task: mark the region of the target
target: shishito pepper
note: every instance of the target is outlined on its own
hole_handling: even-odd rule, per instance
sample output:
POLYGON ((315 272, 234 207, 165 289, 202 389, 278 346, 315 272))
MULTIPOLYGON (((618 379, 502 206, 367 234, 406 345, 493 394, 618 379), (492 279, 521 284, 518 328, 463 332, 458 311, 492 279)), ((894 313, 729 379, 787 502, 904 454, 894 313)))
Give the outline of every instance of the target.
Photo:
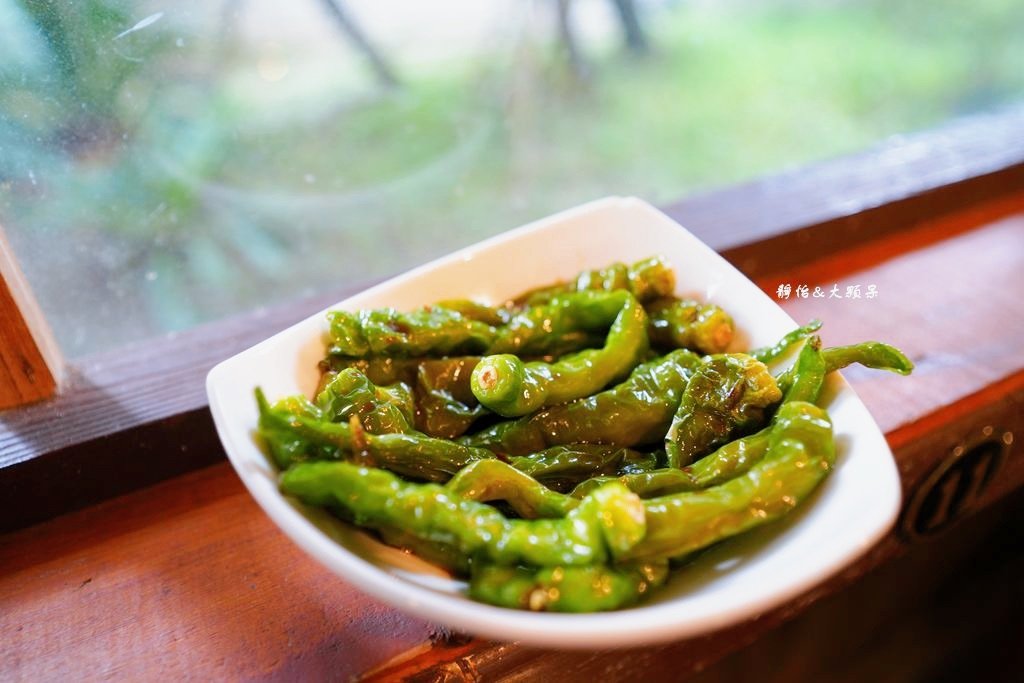
POLYGON ((666 298, 653 301, 645 306, 649 316, 648 332, 652 346, 664 349, 685 348, 705 354, 723 353, 732 341, 735 330, 732 317, 720 307, 714 304, 695 301, 666 298))
POLYGON ((357 418, 347 423, 333 423, 316 416, 287 409, 289 404, 270 406, 261 390, 257 388, 256 395, 260 412, 259 432, 279 467, 285 468, 296 462, 347 457, 356 457, 387 468, 406 476, 433 481, 446 481, 467 464, 476 460, 494 458, 493 454, 485 449, 468 447, 453 441, 429 437, 418 432, 377 434, 366 432, 357 418))
POLYGON ((636 602, 666 581, 668 574, 668 562, 638 562, 612 565, 542 567, 544 568, 484 566, 474 567, 469 585, 469 596, 477 600, 499 606, 535 611, 570 612, 574 613, 604 611, 626 607, 636 602))
POLYGON ((678 409, 664 439, 669 467, 681 467, 706 454, 716 447, 756 426, 761 422, 767 408, 781 399, 782 395, 774 379, 764 364, 745 354, 722 354, 707 357, 687 384, 678 409))
POLYGON ((825 410, 808 403, 796 401, 782 404, 773 421, 766 455, 745 473, 712 488, 663 496, 643 501, 648 530, 643 539, 619 558, 625 560, 655 560, 679 557, 783 516, 807 498, 831 469, 836 457, 831 422, 825 410))
POLYGON ((509 464, 496 459, 476 461, 465 467, 448 482, 445 487, 467 499, 482 502, 501 500, 507 502, 519 517, 526 519, 563 517, 579 504, 579 500, 559 493, 546 487, 535 479, 509 464))
POLYGON ((593 443, 629 447, 660 442, 668 428, 690 376, 701 363, 700 356, 686 350, 678 350, 638 366, 625 381, 605 391, 561 405, 549 407, 533 415, 494 425, 477 433, 461 438, 460 443, 487 448, 507 455, 524 455, 557 445, 577 443, 593 443))
POLYGON ((328 314, 330 343, 328 351, 329 364, 345 364, 345 359, 400 358, 476 354, 517 354, 523 356, 555 356, 593 346, 601 346, 605 339, 605 334, 621 314, 624 300, 632 295, 627 289, 611 292, 586 290, 556 295, 545 302, 513 312, 469 302, 454 301, 404 312, 389 308, 355 311, 332 311, 328 314))
MULTIPOLYGON (((773 427, 769 426, 754 434, 729 441, 710 454, 683 468, 670 467, 619 476, 618 481, 643 498, 708 488, 717 485, 746 472, 766 454, 773 427)), ((783 397, 783 403, 794 401, 815 402, 823 385, 826 368, 818 337, 812 336, 803 347, 794 369, 794 378, 783 397)), ((570 494, 578 498, 584 496, 596 487, 614 479, 610 477, 600 477, 581 483, 570 494)))
MULTIPOLYGON (((603 347, 599 349, 586 349, 563 357, 550 363, 543 361, 525 362, 511 353, 485 356, 473 370, 471 381, 472 392, 483 406, 505 417, 516 417, 528 414, 543 407, 562 403, 590 395, 628 374, 639 362, 648 349, 646 313, 633 295, 624 289, 610 292, 581 292, 565 296, 574 306, 589 307, 599 304, 608 305, 617 311, 603 347)), ((560 296, 553 301, 563 301, 560 296)))
POLYGON ((603 291, 626 290, 632 293, 641 304, 655 299, 671 295, 675 287, 675 274, 664 258, 656 256, 638 261, 630 265, 615 263, 605 268, 582 271, 570 281, 532 290, 514 299, 514 303, 521 306, 534 306, 546 303, 555 297, 568 293, 582 291, 603 291))
POLYGON ((816 319, 803 326, 797 328, 786 334, 776 343, 768 346, 760 347, 750 350, 747 354, 768 365, 784 357, 799 343, 809 337, 821 328, 822 322, 816 319))
POLYGON ((615 445, 577 443, 550 447, 527 455, 508 458, 511 466, 528 475, 548 488, 563 492, 571 489, 582 481, 603 475, 652 469, 656 466, 656 456, 615 445))
POLYGON ((467 499, 439 485, 410 483, 385 470, 365 467, 341 461, 298 463, 281 474, 280 489, 308 504, 332 507, 364 527, 398 529, 420 541, 444 546, 469 561, 500 565, 567 566, 586 566, 610 561, 629 550, 644 536, 645 524, 641 500, 619 484, 613 483, 594 491, 562 519, 510 520, 492 506, 467 499))

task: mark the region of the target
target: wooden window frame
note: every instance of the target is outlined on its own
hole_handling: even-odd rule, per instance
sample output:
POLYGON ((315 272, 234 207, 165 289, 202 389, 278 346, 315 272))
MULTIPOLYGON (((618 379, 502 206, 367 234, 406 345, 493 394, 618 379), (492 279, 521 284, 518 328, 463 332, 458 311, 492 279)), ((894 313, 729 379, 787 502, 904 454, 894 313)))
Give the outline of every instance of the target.
MULTIPOLYGON (((205 400, 205 375, 214 364, 372 283, 351 284, 269 309, 254 311, 66 363, 61 393, 49 400, 0 412, 0 496, 7 505, 0 531, 14 530, 219 461, 224 457, 205 400)), ((752 278, 763 282, 825 254, 862 246, 944 215, 983 205, 998 206, 998 200, 1024 191, 1024 107, 959 119, 934 130, 889 138, 864 152, 802 167, 672 203, 662 208, 752 278)))

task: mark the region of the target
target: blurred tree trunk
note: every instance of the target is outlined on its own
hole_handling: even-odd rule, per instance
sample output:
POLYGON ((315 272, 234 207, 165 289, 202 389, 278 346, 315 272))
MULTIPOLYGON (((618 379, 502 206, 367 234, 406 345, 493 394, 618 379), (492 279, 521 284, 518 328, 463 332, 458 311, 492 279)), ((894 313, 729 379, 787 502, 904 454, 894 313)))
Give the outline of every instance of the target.
POLYGON ((329 13, 333 17, 352 44, 367 60, 378 81, 386 87, 394 87, 399 83, 394 70, 388 62, 372 43, 350 14, 343 0, 322 0, 329 13))
POLYGON ((647 52, 649 48, 647 40, 638 16, 634 0, 612 0, 621 20, 627 47, 632 53, 643 54, 647 52))

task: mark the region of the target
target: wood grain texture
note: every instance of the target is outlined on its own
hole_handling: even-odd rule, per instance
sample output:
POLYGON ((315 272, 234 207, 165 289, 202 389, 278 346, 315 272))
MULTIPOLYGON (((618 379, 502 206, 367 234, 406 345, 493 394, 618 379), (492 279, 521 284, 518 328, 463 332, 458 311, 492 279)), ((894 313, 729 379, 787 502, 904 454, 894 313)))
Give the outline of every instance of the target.
POLYGON ((4 537, 0 543, 0 679, 37 680, 82 679, 173 680, 200 676, 209 680, 277 678, 314 680, 347 678, 434 638, 438 630, 426 623, 405 616, 366 597, 322 568, 284 537, 254 503, 225 463, 72 515, 58 521, 4 537))
POLYGON ((53 396, 57 387, 57 380, 47 361, 44 351, 19 304, 19 300, 24 300, 28 292, 22 292, 22 297, 16 297, 15 292, 6 278, 2 254, 0 254, 0 410, 28 404, 53 396))
MULTIPOLYGON (((412 680, 566 680, 566 671, 594 680, 631 680, 669 670, 675 679, 700 671, 906 551, 907 540, 898 529, 853 566, 807 594, 752 621, 704 637, 628 652, 557 653, 477 640, 466 641, 383 606, 319 567, 281 535, 256 507, 225 464, 208 469, 0 538, 0 679, 100 678, 111 674, 129 678, 198 676, 279 680, 336 679, 369 672, 382 681, 405 675, 412 680)), ((1024 271, 1011 265, 1021 219, 1013 219, 938 241, 921 238, 927 247, 889 259, 890 251, 881 247, 871 268, 843 273, 844 281, 875 282, 882 294, 868 306, 833 301, 823 310, 797 310, 803 303, 787 303, 794 314, 820 313, 831 341, 845 341, 848 335, 895 339, 912 350, 924 370, 904 379, 880 373, 849 372, 847 377, 888 432, 908 494, 960 442, 994 424, 1018 435, 999 484, 989 491, 983 503, 992 504, 1024 483, 1020 444, 1024 439, 1024 333, 1004 316, 1016 303, 999 299, 990 308, 948 272, 965 264, 985 264, 986 286, 993 291, 1024 292, 1024 271), (955 310, 956 332, 941 313, 947 306, 955 310)))

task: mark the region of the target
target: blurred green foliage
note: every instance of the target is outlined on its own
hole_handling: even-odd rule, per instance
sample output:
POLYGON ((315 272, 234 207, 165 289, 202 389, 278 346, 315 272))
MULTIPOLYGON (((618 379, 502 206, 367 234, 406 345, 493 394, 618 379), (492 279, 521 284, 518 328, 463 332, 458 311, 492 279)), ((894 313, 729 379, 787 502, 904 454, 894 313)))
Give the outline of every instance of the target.
POLYGON ((1024 97, 1024 3, 1000 0, 910 2, 860 1, 666 3, 646 15, 652 53, 642 59, 627 54, 615 40, 580 40, 590 78, 576 81, 549 29, 524 32, 512 50, 486 45, 458 58, 412 64, 398 46, 388 56, 402 74, 400 89, 381 88, 336 35, 336 46, 312 41, 268 47, 236 29, 251 3, 235 1, 166 5, 118 0, 0 0, 0 198, 0 217, 67 352, 75 355, 331 286, 381 277, 539 216, 606 194, 637 194, 660 203, 690 192, 862 148, 890 134, 933 126, 952 116, 1000 107, 1024 97))

